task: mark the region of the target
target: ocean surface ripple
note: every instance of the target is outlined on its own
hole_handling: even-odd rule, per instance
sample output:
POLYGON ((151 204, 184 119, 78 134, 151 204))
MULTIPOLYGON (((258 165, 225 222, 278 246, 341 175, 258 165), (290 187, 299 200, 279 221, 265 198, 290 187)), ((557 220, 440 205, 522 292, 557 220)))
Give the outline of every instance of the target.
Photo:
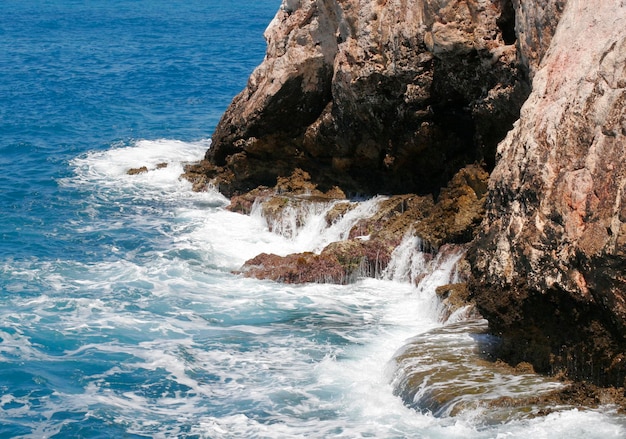
MULTIPOLYGON (((341 236, 343 231, 271 233, 262 215, 241 216, 224 210, 227 200, 217 192, 192 193, 189 183, 179 178, 185 163, 200 159, 210 144, 209 137, 221 114, 264 55, 263 31, 280 5, 280 0, 198 0, 180 1, 158 0, 3 0, 0 4, 0 292, 0 438, 283 438, 287 437, 470 438, 625 438, 626 421, 609 407, 586 411, 565 409, 544 417, 515 416, 495 420, 478 404, 451 416, 406 405, 393 387, 398 378, 394 357, 422 342, 449 350, 464 361, 473 351, 471 332, 441 325, 434 290, 436 283, 453 279, 450 263, 443 261, 417 288, 411 281, 415 245, 409 236, 386 278, 361 280, 346 286, 319 284, 294 286, 243 278, 230 273, 259 252, 285 253, 319 248, 324 237, 341 236), (147 166, 146 174, 127 175, 128 168, 147 166)), ((497 387, 505 386, 510 377, 498 375, 497 387)))

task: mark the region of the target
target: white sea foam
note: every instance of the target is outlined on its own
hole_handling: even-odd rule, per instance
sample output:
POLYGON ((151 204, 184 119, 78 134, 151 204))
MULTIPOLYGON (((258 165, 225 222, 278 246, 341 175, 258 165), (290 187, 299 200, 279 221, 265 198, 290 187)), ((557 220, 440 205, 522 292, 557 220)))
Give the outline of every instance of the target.
POLYGON ((285 238, 288 243, 284 250, 288 253, 310 251, 319 252, 330 243, 347 239, 352 228, 359 221, 369 217, 376 212, 379 204, 386 197, 378 196, 362 202, 352 202, 352 208, 343 215, 338 217, 332 224, 328 225, 326 215, 338 202, 295 203, 286 207, 278 218, 265 218, 259 202, 254 205, 250 216, 268 225, 268 229, 274 233, 285 238))
POLYGON ((383 273, 383 277, 400 282, 407 282, 414 283, 418 277, 426 272, 430 256, 423 252, 423 243, 421 238, 409 232, 404 237, 400 245, 394 251, 390 262, 383 273))
MULTIPOLYGON (((72 423, 118 425, 130 434, 159 438, 176 437, 228 438, 340 437, 519 438, 523 437, 610 438, 625 437, 625 419, 613 413, 571 410, 536 419, 513 419, 503 423, 490 423, 480 409, 464 411, 457 417, 438 418, 406 407, 394 394, 390 383, 392 355, 412 337, 440 327, 433 287, 453 281, 456 253, 446 259, 425 257, 416 238, 408 236, 397 253, 385 279, 362 279, 352 285, 287 285, 238 277, 229 273, 247 259, 263 251, 280 254, 317 249, 333 240, 345 238, 352 225, 376 206, 378 198, 360 204, 339 222, 327 228, 322 221, 326 207, 312 212, 304 223, 283 236, 271 232, 265 220, 258 215, 244 216, 224 211, 225 199, 215 192, 191 193, 188 183, 177 179, 183 162, 201 158, 207 142, 190 143, 163 141, 143 141, 80 157, 73 162, 76 176, 63 180, 64 187, 85 192, 84 211, 92 213, 76 220, 77 234, 100 233, 98 239, 117 249, 98 261, 7 261, 1 269, 9 280, 0 310, 0 357, 4 364, 25 364, 26 383, 37 382, 43 394, 8 386, 0 400, 0 416, 32 428, 31 438, 55 435, 72 423), (140 248, 118 244, 119 235, 150 241, 140 248), (127 176, 127 168, 145 166, 150 170, 144 174, 127 176), (169 162, 167 169, 155 169, 162 162, 169 162)), ((451 341, 434 333, 433 343, 445 344, 451 341)))
POLYGON ((139 180, 143 182, 151 181, 159 181, 164 185, 170 186, 178 180, 183 171, 182 167, 187 162, 199 160, 210 145, 210 140, 204 140, 196 142, 184 142, 166 139, 160 139, 155 141, 141 140, 129 146, 122 145, 103 151, 92 152, 73 160, 72 164, 76 167, 78 178, 85 182, 98 182, 110 185, 116 185, 123 181, 139 180), (134 168, 140 168, 145 166, 149 172, 132 175, 127 174, 128 170, 134 168), (157 168, 162 164, 166 164, 164 168, 157 168))
POLYGON ((76 176, 60 180, 61 185, 88 191, 92 202, 84 208, 94 218, 103 206, 117 206, 120 212, 131 211, 137 202, 170 203, 174 202, 179 205, 182 199, 192 203, 198 208, 224 205, 228 202, 220 193, 211 190, 198 193, 191 191, 191 183, 181 177, 185 164, 199 160, 210 145, 210 140, 203 140, 196 142, 184 142, 166 139, 154 140, 156 141, 141 140, 131 145, 120 145, 107 150, 92 152, 72 160, 76 176), (146 167, 146 171, 130 176, 128 170, 146 167))

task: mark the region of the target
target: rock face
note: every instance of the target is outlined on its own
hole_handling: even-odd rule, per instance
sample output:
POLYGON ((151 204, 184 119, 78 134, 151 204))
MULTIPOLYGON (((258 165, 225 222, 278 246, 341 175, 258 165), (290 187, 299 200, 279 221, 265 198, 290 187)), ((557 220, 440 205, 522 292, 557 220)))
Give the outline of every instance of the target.
POLYGON ((194 169, 196 175, 190 178, 203 182, 212 181, 228 196, 248 191, 260 185, 273 186, 278 177, 290 175, 295 167, 309 172, 322 191, 336 185, 348 193, 437 193, 459 169, 470 163, 484 161, 488 170, 493 167, 496 146, 519 116, 519 110, 529 92, 528 74, 533 69, 521 61, 534 62, 541 52, 529 51, 521 57, 515 44, 515 0, 285 0, 266 32, 268 47, 265 60, 250 77, 247 87, 234 100, 217 127, 204 163, 194 169))
POLYGON ((530 77, 533 78, 543 58, 549 47, 566 4, 569 0, 513 0, 514 14, 516 23, 515 28, 517 43, 523 63, 528 72, 530 77))
MULTIPOLYGON (((491 175, 485 217, 480 234, 469 256, 474 271, 473 294, 483 315, 489 320, 491 329, 505 337, 503 355, 511 361, 531 361, 539 371, 565 372, 571 377, 603 384, 623 386, 626 370, 626 3, 622 0, 568 0, 548 49, 533 75, 532 93, 522 109, 520 119, 498 149, 498 163, 491 175)), ((527 59, 540 59, 542 50, 533 40, 550 33, 549 29, 526 27, 527 59)), ((529 21, 530 8, 526 6, 524 20, 529 21)))
MULTIPOLYGON (((197 190, 212 182, 228 197, 245 193, 261 185, 271 188, 298 169, 311 177, 311 185, 324 194, 381 193, 432 195, 432 210, 413 226, 434 248, 444 243, 466 242, 476 237, 467 255, 473 271, 469 291, 494 332, 503 337, 500 355, 512 363, 530 361, 537 371, 559 373, 605 385, 623 385, 626 372, 626 24, 626 0, 285 0, 266 32, 267 56, 221 119, 204 161, 186 169, 197 190), (466 172, 478 162, 491 174, 488 187, 483 183, 485 172, 466 172)), ((293 265, 325 267, 336 281, 348 279, 365 251, 363 246, 352 243, 332 248, 322 255, 301 254, 286 259, 264 254, 245 267, 251 275, 287 279, 291 281, 314 280, 293 265)), ((250 209, 254 196, 235 197, 240 210, 250 209)))

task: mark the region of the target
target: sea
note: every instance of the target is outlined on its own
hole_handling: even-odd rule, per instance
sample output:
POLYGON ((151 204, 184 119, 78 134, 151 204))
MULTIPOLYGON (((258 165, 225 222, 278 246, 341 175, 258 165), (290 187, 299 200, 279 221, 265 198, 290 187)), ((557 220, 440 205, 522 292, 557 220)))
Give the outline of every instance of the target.
POLYGON ((383 198, 356 201, 352 212, 330 226, 323 220, 329 205, 313 206, 285 228, 270 224, 258 208, 250 216, 228 212, 228 200, 213 189, 193 193, 190 183, 180 178, 184 164, 202 159, 219 118, 265 55, 264 31, 280 6, 280 0, 0 0, 0 438, 625 438, 626 420, 612 405, 593 409, 558 407, 540 412, 535 408, 502 410, 487 404, 496 397, 536 394, 559 386, 559 382, 529 374, 520 376, 493 367, 480 358, 482 349, 494 340, 484 333, 485 321, 466 319, 462 312, 443 318, 435 287, 458 280, 454 265, 460 253, 437 258, 422 253, 418 236, 407 236, 389 267, 376 278, 361 278, 348 285, 316 284, 292 285, 246 278, 234 273, 246 260, 262 252, 281 254, 320 250, 328 242, 345 237, 348 230, 383 198), (147 172, 129 176, 128 169, 146 166, 147 172))

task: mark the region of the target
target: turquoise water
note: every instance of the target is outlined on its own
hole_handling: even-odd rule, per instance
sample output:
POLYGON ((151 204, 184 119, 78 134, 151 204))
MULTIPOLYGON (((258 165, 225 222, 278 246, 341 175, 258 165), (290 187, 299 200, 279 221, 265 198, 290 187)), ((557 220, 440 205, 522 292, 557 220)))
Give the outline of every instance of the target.
MULTIPOLYGON (((406 280, 419 257, 398 254, 394 275, 380 280, 364 279, 351 286, 316 285, 290 286, 240 278, 230 273, 247 259, 263 251, 281 254, 315 249, 349 229, 349 222, 328 230, 319 226, 322 211, 312 212, 306 227, 290 238, 272 234, 261 215, 246 217, 224 211, 226 200, 216 192, 192 193, 188 183, 179 179, 184 163, 200 159, 211 143, 207 140, 225 108, 263 58, 265 43, 261 35, 281 3, 277 0, 83 0, 3 0, 0 4, 0 304, 0 438, 199 438, 370 437, 393 438, 625 437, 625 421, 609 407, 594 411, 566 410, 541 418, 516 417, 496 423, 477 408, 455 417, 439 417, 406 407, 393 393, 391 357, 410 338, 440 327, 433 286, 454 276, 445 260, 418 288, 406 280), (146 165, 151 172, 129 177, 127 169, 146 165)), ((452 345, 472 343, 462 332, 452 345)), ((507 377, 500 377, 493 387, 506 389, 507 377)))

